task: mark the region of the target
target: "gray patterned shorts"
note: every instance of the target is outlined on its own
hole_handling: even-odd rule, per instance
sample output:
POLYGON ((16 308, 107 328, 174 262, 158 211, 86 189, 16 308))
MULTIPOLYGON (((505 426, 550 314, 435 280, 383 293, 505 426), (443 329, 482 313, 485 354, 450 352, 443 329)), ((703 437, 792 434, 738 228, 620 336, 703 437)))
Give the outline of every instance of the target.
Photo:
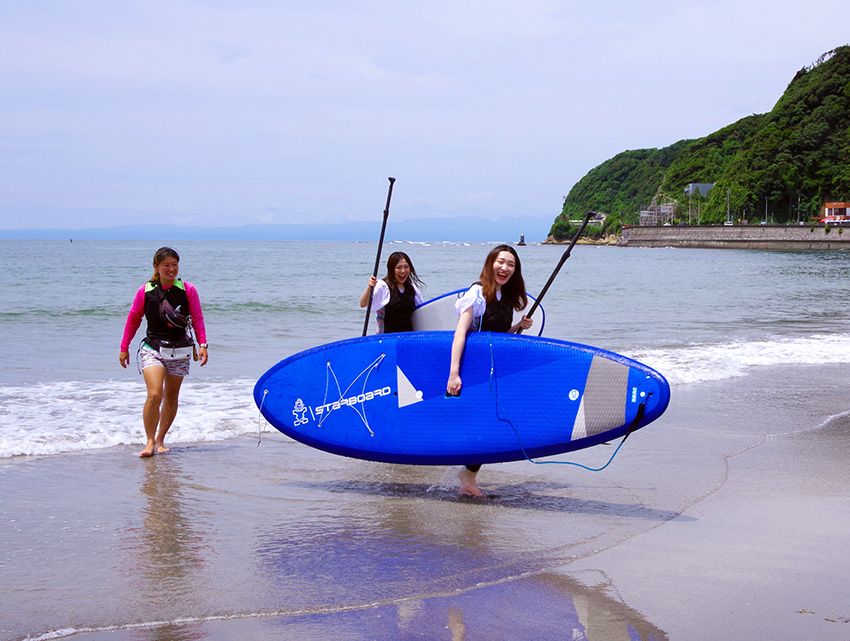
POLYGON ((168 375, 183 377, 187 376, 190 369, 191 357, 178 360, 167 360, 163 359, 157 350, 155 350, 146 343, 142 341, 137 357, 141 370, 151 366, 160 366, 164 367, 168 375))

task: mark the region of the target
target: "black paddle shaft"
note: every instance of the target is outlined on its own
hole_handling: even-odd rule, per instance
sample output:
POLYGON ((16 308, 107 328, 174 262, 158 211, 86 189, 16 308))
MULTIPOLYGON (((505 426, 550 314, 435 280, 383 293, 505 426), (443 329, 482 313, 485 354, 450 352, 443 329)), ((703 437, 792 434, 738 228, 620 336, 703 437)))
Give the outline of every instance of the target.
MULTIPOLYGON (((576 243, 588 224, 590 219, 596 215, 595 211, 588 211, 585 216, 579 228, 572 238, 566 250, 538 296, 525 316, 530 318, 541 302, 563 265, 570 256, 572 250, 576 243)), ((522 333, 523 329, 521 326, 516 333, 522 333)))
MULTIPOLYGON (((388 177, 389 183, 386 204, 383 213, 383 220, 379 239, 374 267, 372 276, 377 278, 381 254, 389 212, 390 205, 395 177, 388 177)), ((372 301, 372 292, 373 288, 370 288, 370 293, 365 316, 362 336, 366 336, 368 329, 369 319, 371 311, 372 301)))

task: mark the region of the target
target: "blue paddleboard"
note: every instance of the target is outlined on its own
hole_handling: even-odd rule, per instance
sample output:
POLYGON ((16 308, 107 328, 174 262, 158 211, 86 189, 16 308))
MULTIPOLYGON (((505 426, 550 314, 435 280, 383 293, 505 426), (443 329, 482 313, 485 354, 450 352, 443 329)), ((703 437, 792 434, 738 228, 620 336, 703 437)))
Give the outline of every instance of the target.
MULTIPOLYGON (((414 330, 419 331, 446 330, 452 330, 457 326, 458 315, 454 305, 464 294, 468 288, 452 291, 429 300, 416 307, 411 318, 414 330)), ((545 325, 545 312, 541 304, 532 317, 534 323, 531 329, 525 333, 541 336, 545 325)), ((529 303, 525 311, 514 312, 513 323, 517 324, 537 299, 527 292, 529 303)))
POLYGON ((442 465, 500 462, 552 455, 588 447, 641 428, 659 417, 668 406, 670 391, 667 382, 658 372, 629 358, 589 346, 541 337, 475 331, 468 336, 461 371, 463 386, 460 397, 445 397, 453 331, 431 331, 374 335, 327 344, 295 354, 272 367, 256 383, 253 396, 264 417, 285 435, 318 449, 345 456, 392 463, 442 465))

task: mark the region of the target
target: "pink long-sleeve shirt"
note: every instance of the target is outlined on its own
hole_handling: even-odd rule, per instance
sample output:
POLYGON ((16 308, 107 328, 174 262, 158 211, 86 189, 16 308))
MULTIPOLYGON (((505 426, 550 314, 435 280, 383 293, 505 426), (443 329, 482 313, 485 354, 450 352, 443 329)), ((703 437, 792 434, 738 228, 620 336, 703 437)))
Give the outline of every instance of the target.
MULTIPOLYGON (((137 292, 133 300, 126 322, 120 348, 120 352, 127 352, 132 341, 144 317, 145 285, 144 283, 137 292)), ((192 324, 197 338, 200 343, 206 343, 207 341, 202 309, 197 289, 187 281, 183 281, 189 305, 189 313, 192 318, 192 324)), ((166 291, 171 288, 162 288, 166 291)))

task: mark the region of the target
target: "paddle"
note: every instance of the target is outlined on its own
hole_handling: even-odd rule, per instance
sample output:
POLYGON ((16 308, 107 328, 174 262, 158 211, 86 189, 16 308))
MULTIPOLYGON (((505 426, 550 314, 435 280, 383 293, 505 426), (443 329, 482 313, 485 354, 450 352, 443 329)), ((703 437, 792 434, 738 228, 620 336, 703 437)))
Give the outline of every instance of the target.
MULTIPOLYGON (((373 277, 377 277, 387 221, 389 213, 389 210, 395 177, 388 177, 389 185, 385 209, 383 212, 383 219, 373 273, 373 277)), ((368 327, 372 303, 372 288, 370 288, 370 292, 364 323, 362 336, 366 336, 368 327)))
MULTIPOLYGON (((585 216, 579 228, 574 235, 569 244, 566 250, 535 301, 525 316, 530 318, 536 309, 540 304, 543 298, 565 262, 570 256, 572 250, 577 241, 584 231, 591 217, 595 216, 596 212, 592 211, 588 211, 585 216)), ((522 333, 523 329, 520 327, 516 333, 522 333)))

